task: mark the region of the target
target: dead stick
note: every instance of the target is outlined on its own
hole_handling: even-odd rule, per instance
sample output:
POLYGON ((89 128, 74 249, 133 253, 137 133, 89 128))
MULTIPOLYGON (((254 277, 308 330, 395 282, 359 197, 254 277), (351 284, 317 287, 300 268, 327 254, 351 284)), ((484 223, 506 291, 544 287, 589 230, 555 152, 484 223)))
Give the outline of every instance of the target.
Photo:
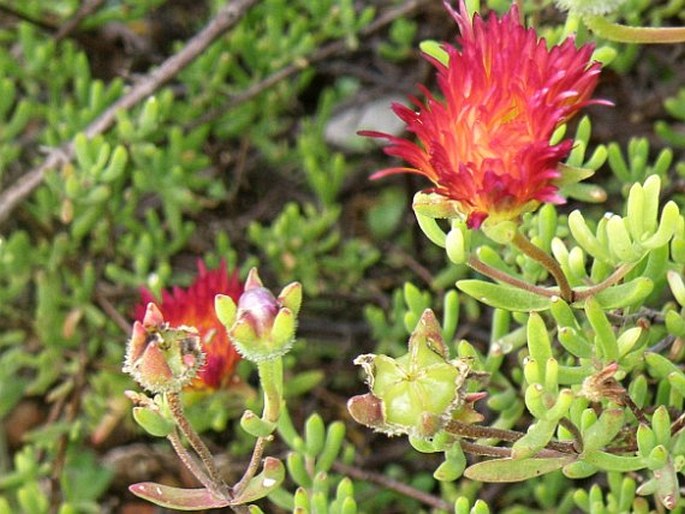
POLYGON ((446 501, 438 497, 415 488, 403 482, 393 479, 382 474, 373 472, 344 464, 339 462, 334 462, 333 469, 339 473, 360 481, 375 483, 376 484, 399 493, 410 498, 416 499, 424 504, 441 510, 448 511, 453 507, 446 501))
MULTIPOLYGON (((160 67, 152 71, 142 80, 134 85, 128 93, 118 100, 84 130, 86 137, 90 138, 103 133, 113 125, 118 111, 129 109, 151 95, 185 68, 213 42, 236 24, 250 7, 258 0, 234 0, 221 9, 202 31, 194 36, 181 51, 167 59, 160 67)), ((71 141, 51 151, 43 163, 21 177, 8 189, 0 195, 0 225, 6 220, 18 204, 35 190, 42 182, 46 173, 60 164, 71 159, 74 153, 74 145, 71 141)))
POLYGON ((69 36, 73 31, 77 29, 80 24, 86 17, 100 9, 105 4, 105 0, 85 0, 71 19, 67 21, 60 27, 55 36, 55 41, 57 42, 62 40, 69 36))

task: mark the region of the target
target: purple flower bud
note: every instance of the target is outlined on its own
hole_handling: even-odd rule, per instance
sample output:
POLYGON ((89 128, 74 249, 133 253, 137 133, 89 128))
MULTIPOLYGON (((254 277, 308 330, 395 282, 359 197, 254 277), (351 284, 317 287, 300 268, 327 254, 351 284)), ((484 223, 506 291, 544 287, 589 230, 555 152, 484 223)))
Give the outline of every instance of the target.
POLYGON ((255 287, 244 292, 239 298, 237 315, 238 319, 244 318, 248 320, 252 327, 258 337, 262 337, 270 332, 279 309, 279 305, 273 294, 267 289, 263 287, 255 287))

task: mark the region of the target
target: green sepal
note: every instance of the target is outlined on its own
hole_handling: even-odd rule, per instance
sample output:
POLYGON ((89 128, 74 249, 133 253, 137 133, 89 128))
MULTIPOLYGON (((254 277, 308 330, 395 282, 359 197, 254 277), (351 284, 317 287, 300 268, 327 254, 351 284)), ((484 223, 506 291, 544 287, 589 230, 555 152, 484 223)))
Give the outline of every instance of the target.
POLYGON ((302 303, 303 295, 301 282, 293 282, 283 288, 278 297, 278 301, 281 306, 290 310, 295 317, 299 313, 302 303))
POLYGON ((551 302, 550 298, 531 293, 510 285, 493 283, 474 279, 461 280, 456 283, 457 287, 465 293, 482 302, 492 307, 506 309, 511 311, 524 312, 544 311, 548 309, 551 302))
POLYGON ((227 330, 232 326, 235 321, 237 309, 236 305, 232 298, 226 295, 218 294, 215 298, 214 306, 217 317, 227 330))
POLYGON ((297 322, 297 316, 288 308, 282 307, 278 312, 274 320, 270 339, 270 343, 272 347, 273 356, 280 356, 288 352, 293 343, 297 322))
POLYGON ((482 461, 466 468, 464 476, 474 481, 485 482, 504 483, 524 481, 560 469, 565 466, 576 460, 576 456, 563 456, 565 457, 520 459, 516 460, 508 458, 482 461))

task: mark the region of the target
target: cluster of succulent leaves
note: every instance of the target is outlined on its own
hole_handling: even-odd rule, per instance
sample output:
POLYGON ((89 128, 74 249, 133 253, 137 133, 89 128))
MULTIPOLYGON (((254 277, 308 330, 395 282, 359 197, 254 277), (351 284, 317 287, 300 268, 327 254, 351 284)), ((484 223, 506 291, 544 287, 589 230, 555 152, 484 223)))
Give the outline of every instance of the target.
MULTIPOLYGON (((575 304, 526 294, 470 276, 467 267, 447 261, 432 247, 421 252, 432 278, 418 287, 408 282, 417 239, 402 222, 408 220, 405 190, 389 187, 373 201, 367 217, 352 219, 358 207, 344 204, 353 187, 381 165, 357 153, 330 149, 323 131, 335 108, 363 90, 363 78, 343 75, 324 87, 308 58, 327 43, 339 43, 341 55, 352 55, 366 44, 362 32, 388 8, 349 1, 263 0, 234 29, 200 56, 169 85, 132 110, 119 112, 113 129, 88 140, 82 132, 136 81, 136 75, 110 79, 118 70, 98 69, 79 36, 55 41, 53 32, 79 8, 81 1, 15 2, 26 18, 0 28, 0 181, 3 191, 63 143, 74 142, 75 158, 58 165, 0 227, 0 454, 0 513, 100 513, 106 497, 111 502, 112 473, 103 463, 99 442, 114 429, 137 435, 123 391, 134 386, 120 371, 127 334, 117 319, 129 322, 139 286, 154 290, 188 282, 197 255, 213 266, 223 258, 244 272, 257 262, 280 284, 300 280, 316 315, 345 320, 364 311, 372 333, 364 350, 398 356, 426 307, 440 311, 442 335, 454 357, 466 359, 489 380, 469 383, 471 390, 489 392, 482 404, 489 427, 531 429, 515 446, 516 465, 495 461, 472 472, 479 481, 456 480, 455 469, 439 487, 407 444, 407 467, 389 463, 382 472, 419 490, 434 491, 459 514, 497 512, 649 512, 675 491, 685 452, 682 431, 672 434, 669 426, 682 414, 685 377, 679 364, 685 332, 685 229, 678 208, 683 209, 685 88, 674 88, 649 144, 644 133, 626 143, 590 141, 590 120, 579 123, 570 166, 594 169, 608 196, 607 204, 560 211, 548 206, 524 219, 523 231, 558 260, 574 288, 602 281, 623 265, 629 265, 623 283, 575 304), (558 470, 505 489, 495 505, 479 499, 491 480, 517 469, 534 477, 541 464, 532 456, 552 439, 571 442, 576 437, 558 423, 565 417, 579 429, 584 447, 581 459, 559 462, 558 470), (638 409, 579 397, 585 381, 617 361, 621 383, 638 409), (11 450, 5 443, 17 413, 38 407, 41 417, 11 450), (243 92, 293 63, 302 63, 297 72, 242 100, 243 92), (615 454, 605 450, 633 444, 633 451, 615 454), (391 275, 391 289, 372 283, 391 275), (349 312, 338 303, 352 296, 349 312), (46 20, 53 30, 29 21, 46 20), (571 479, 594 476, 581 484, 571 479)), ((381 453, 386 443, 357 427, 347 442, 340 412, 280 418, 277 434, 288 455, 283 485, 271 492, 262 510, 344 513, 428 509, 417 502, 332 470, 334 461, 356 464, 371 440, 381 453)), ((351 362, 361 348, 345 355, 346 375, 326 378, 316 368, 317 360, 341 359, 315 334, 304 333, 285 360, 287 402, 312 407, 301 398, 314 387, 356 378, 351 362)), ((76 34, 100 33, 106 25, 124 26, 126 34, 151 39, 160 0, 109 2, 82 22, 76 34)), ((473 233, 469 247, 484 263, 532 283, 547 281, 545 270, 526 257, 473 233)), ((398 17, 374 48, 381 59, 414 66, 417 21, 398 17)), ((251 444, 219 394, 204 412, 189 412, 198 427, 236 434, 230 450, 242 459, 251 444)), ((645 0, 627 0, 618 11, 627 24, 655 25, 684 16, 677 0, 653 7, 645 0)), ((641 56, 638 46, 606 43, 614 49, 613 73, 632 73, 641 56)), ((554 42, 579 23, 581 41, 591 38, 577 19, 564 26, 542 26, 539 31, 554 42)), ((580 184, 568 193, 582 202, 602 200, 600 187, 580 184)), ((183 37, 192 35, 224 2, 206 1, 206 11, 183 37)), ((510 2, 488 1, 482 5, 503 12, 510 2)), ((523 2, 527 14, 540 8, 536 2, 523 2)), ((654 79, 673 80, 673 69, 654 79)), ((240 369, 246 381, 251 368, 240 369)))

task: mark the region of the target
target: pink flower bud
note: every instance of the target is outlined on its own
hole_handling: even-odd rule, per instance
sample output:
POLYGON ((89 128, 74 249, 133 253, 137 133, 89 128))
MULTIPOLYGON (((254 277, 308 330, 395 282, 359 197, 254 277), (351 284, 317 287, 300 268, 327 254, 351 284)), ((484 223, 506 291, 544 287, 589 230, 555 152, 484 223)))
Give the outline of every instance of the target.
POLYGON ((205 360, 198 331, 194 328, 185 326, 170 327, 155 304, 151 303, 147 306, 143 322, 135 321, 132 336, 128 343, 123 371, 129 373, 143 387, 153 393, 178 392, 195 377, 205 360))

